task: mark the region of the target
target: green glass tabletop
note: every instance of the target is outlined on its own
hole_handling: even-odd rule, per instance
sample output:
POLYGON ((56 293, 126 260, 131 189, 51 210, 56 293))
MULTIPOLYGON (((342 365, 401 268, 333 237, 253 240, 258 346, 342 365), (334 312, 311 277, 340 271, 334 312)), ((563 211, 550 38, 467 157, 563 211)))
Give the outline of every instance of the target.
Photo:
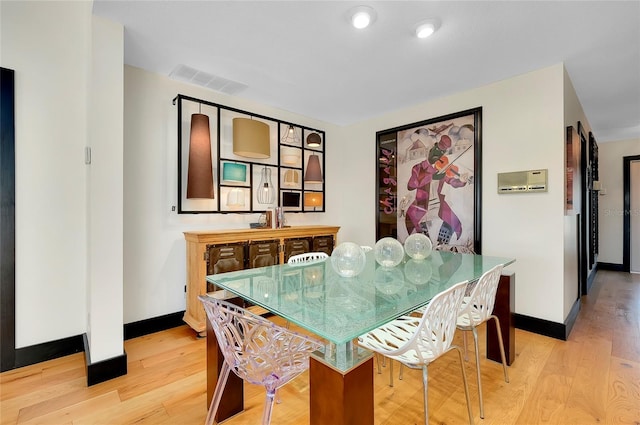
POLYGON ((330 258, 320 262, 293 266, 284 264, 224 273, 207 276, 207 281, 273 313, 335 344, 344 344, 371 330, 427 303, 438 293, 461 281, 478 279, 483 273, 499 264, 507 265, 513 263, 514 259, 447 252, 434 251, 427 259, 420 261, 407 258, 395 268, 383 268, 376 263, 373 252, 368 252, 365 270, 358 277, 347 278, 339 276, 333 269, 330 258))

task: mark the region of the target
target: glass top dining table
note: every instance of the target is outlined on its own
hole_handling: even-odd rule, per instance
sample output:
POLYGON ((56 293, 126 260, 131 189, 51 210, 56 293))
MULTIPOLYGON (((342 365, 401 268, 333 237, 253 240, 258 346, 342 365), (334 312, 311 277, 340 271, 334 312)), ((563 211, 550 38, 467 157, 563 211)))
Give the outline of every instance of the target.
POLYGON ((372 250, 366 254, 366 264, 362 273, 354 277, 342 277, 333 269, 330 258, 323 261, 294 265, 284 264, 210 275, 206 278, 208 282, 289 321, 326 340, 327 344, 324 351, 315 353, 316 358, 338 371, 345 373, 370 357, 371 353, 352 344, 355 338, 402 315, 407 314, 426 304, 438 293, 460 282, 477 280, 482 274, 499 264, 507 266, 516 260, 507 258, 439 251, 434 251, 426 259, 419 261, 406 257, 398 266, 391 268, 380 267, 375 260, 374 254, 372 250))

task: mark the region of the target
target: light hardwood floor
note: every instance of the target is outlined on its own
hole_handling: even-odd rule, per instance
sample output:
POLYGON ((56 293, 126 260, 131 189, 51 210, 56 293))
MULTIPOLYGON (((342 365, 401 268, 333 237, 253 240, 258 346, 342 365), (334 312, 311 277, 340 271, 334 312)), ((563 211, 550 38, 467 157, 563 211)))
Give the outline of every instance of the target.
MULTIPOLYGON (((599 271, 591 294, 584 299, 578 318, 568 341, 562 341, 519 330, 516 331, 516 359, 509 369, 510 383, 504 383, 501 365, 484 358, 484 326, 481 330, 482 372, 485 402, 485 420, 480 420, 473 354, 466 364, 476 424, 623 424, 640 425, 640 276, 616 272, 599 271)), ((205 340, 197 338, 188 327, 184 326, 124 342, 129 362, 127 375, 87 388, 83 355, 77 354, 0 374, 0 424, 202 424, 206 415, 205 340)), ((375 416, 377 425, 422 424, 421 373, 405 369, 405 379, 388 388, 388 369, 375 376, 375 416)), ((431 424, 467 424, 465 402, 456 355, 451 353, 429 366, 429 403, 431 424)), ((275 406, 271 423, 288 425, 309 423, 308 377, 303 375, 281 389, 282 403, 275 406)), ((230 425, 259 424, 264 394, 260 387, 245 385, 245 411, 224 423, 230 425)))

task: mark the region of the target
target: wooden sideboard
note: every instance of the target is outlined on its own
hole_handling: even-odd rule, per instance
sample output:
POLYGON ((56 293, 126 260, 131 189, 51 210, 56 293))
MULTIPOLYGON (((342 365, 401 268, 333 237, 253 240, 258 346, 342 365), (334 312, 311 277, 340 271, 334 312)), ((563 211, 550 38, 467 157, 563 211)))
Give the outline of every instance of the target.
POLYGON ((301 253, 323 251, 330 255, 336 243, 339 226, 293 226, 277 229, 250 229, 184 232, 186 243, 187 276, 186 293, 186 309, 183 320, 198 333, 204 336, 206 329, 206 319, 204 309, 197 296, 208 293, 206 276, 217 273, 271 265, 286 262, 290 256, 301 253))

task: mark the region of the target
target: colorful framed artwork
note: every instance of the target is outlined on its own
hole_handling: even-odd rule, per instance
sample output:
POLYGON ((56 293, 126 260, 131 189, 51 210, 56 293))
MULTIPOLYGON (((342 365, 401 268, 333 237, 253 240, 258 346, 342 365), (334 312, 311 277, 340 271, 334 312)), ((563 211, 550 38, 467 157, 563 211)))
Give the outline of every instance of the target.
POLYGON ((412 233, 423 233, 430 238, 434 246, 464 252, 480 253, 481 249, 481 107, 377 132, 377 230, 376 234, 377 240, 388 235, 402 242, 412 233))
POLYGON ((580 212, 581 204, 580 181, 581 181, 580 163, 581 149, 579 136, 576 130, 573 126, 566 127, 565 160, 565 215, 574 215, 580 212))

